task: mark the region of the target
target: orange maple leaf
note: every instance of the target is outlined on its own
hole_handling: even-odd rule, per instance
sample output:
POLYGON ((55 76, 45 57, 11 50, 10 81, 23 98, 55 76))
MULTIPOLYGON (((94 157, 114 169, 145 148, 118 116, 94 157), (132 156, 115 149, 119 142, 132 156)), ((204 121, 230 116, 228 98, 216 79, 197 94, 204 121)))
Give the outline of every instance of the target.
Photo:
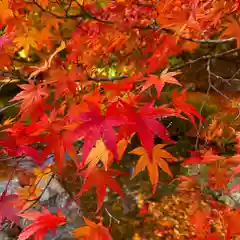
POLYGON ((226 210, 224 214, 224 225, 226 226, 227 234, 226 232, 225 239, 227 240, 231 240, 232 238, 232 236, 240 235, 240 229, 239 231, 240 223, 239 224, 240 211, 238 210, 226 210))
POLYGON ((170 154, 170 153, 163 149, 166 145, 167 144, 158 144, 153 147, 152 153, 153 157, 152 158, 152 162, 149 158, 148 154, 144 148, 142 147, 138 147, 133 150, 128 153, 130 153, 141 156, 137 164, 134 172, 132 178, 134 177, 140 172, 147 168, 151 183, 152 183, 153 187, 153 192, 154 194, 156 190, 156 186, 158 182, 159 176, 158 168, 160 167, 162 170, 172 177, 173 177, 171 170, 169 169, 168 162, 176 161, 176 158, 170 154))
POLYGON ((112 238, 107 228, 103 226, 101 222, 97 224, 83 217, 84 220, 87 225, 76 229, 72 232, 74 237, 78 239, 80 239, 84 238, 84 240, 112 240, 112 238))
POLYGON ((240 26, 239 21, 235 20, 237 19, 232 18, 230 22, 225 25, 228 28, 222 33, 221 37, 227 37, 225 36, 232 37, 236 37, 237 41, 237 45, 238 49, 240 46, 240 26))
POLYGON ((171 72, 165 73, 165 70, 159 77, 155 75, 150 75, 147 77, 143 78, 143 80, 147 80, 143 86, 141 92, 142 92, 151 86, 154 85, 157 91, 158 95, 159 98, 160 96, 160 95, 166 83, 175 84, 181 86, 182 86, 177 80, 177 79, 173 77, 181 73, 179 72, 171 72))
POLYGON ((8 20, 14 16, 12 11, 13 10, 9 9, 9 1, 7 0, 1 0, 0 3, 0 23, 5 24, 8 20))

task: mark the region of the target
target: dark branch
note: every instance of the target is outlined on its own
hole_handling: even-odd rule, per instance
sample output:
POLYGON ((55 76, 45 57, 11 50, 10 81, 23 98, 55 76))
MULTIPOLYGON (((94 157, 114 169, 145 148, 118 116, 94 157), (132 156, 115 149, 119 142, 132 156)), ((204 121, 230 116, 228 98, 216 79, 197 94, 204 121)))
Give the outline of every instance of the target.
POLYGON ((183 64, 179 65, 176 66, 169 69, 171 71, 173 71, 181 69, 189 65, 199 62, 199 61, 208 60, 210 59, 222 57, 233 53, 238 52, 240 51, 240 48, 233 48, 235 49, 228 50, 223 52, 210 55, 209 53, 209 55, 205 55, 196 59, 192 60, 190 60, 187 62, 183 64))
POLYGON ((178 36, 179 37, 183 40, 189 41, 197 43, 210 44, 221 44, 235 41, 237 39, 234 37, 223 39, 198 39, 187 37, 186 37, 182 35, 177 34, 174 30, 166 28, 162 28, 157 24, 153 25, 152 24, 152 29, 156 29, 157 30, 162 31, 169 34, 178 36))
POLYGON ((128 76, 122 75, 124 76, 109 77, 101 77, 97 78, 96 76, 96 78, 92 77, 88 77, 88 80, 93 81, 97 81, 95 82, 102 81, 111 81, 120 80, 128 78, 128 76))
POLYGON ((22 211, 21 210, 21 214, 27 211, 33 207, 38 203, 45 192, 49 186, 51 182, 55 176, 56 175, 52 174, 43 190, 39 196, 39 197, 34 200, 27 208, 22 211))
POLYGON ((14 103, 13 103, 4 107, 0 109, 0 113, 1 113, 12 107, 16 106, 16 105, 20 104, 20 102, 16 102, 14 103))
MULTIPOLYGON (((132 27, 136 29, 149 30, 155 30, 164 32, 168 34, 175 35, 179 36, 181 39, 197 43, 206 43, 219 44, 236 41, 235 40, 237 39, 235 37, 224 39, 196 39, 177 34, 174 30, 166 28, 161 28, 161 26, 155 23, 150 25, 143 27, 145 26, 134 26, 132 27)), ((36 5, 41 11, 53 16, 53 17, 61 19, 77 19, 86 16, 91 19, 96 21, 108 24, 113 24, 117 23, 106 19, 102 19, 97 17, 93 15, 85 9, 82 5, 78 3, 78 5, 81 9, 81 13, 79 14, 73 15, 69 15, 67 14, 63 16, 64 15, 58 15, 44 8, 35 0, 33 0, 33 2, 32 3, 36 5)))
MULTIPOLYGON (((93 20, 95 20, 103 23, 110 24, 114 24, 114 22, 108 20, 102 19, 97 18, 97 17, 92 15, 92 14, 86 11, 83 6, 80 5, 81 9, 81 13, 79 14, 71 15, 65 14, 67 15, 58 15, 42 7, 39 3, 34 0, 33 1, 32 3, 36 5, 41 11, 50 15, 56 18, 61 19, 73 19, 84 18, 84 15, 93 20)), ((29 3, 31 3, 30 1, 29 3)))
POLYGON ((19 75, 15 75, 14 73, 4 70, 0 70, 0 76, 12 79, 25 79, 23 77, 19 75))

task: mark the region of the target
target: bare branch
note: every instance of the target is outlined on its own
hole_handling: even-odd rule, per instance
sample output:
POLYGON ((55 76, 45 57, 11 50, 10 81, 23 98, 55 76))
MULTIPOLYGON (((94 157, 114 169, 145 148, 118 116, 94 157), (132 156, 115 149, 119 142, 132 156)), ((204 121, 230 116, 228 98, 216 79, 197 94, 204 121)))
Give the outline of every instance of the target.
POLYGON ((238 52, 240 51, 240 48, 233 48, 235 49, 231 49, 223 52, 210 55, 209 53, 209 55, 205 55, 196 59, 192 60, 190 60, 187 62, 183 64, 175 66, 175 67, 170 68, 171 71, 173 71, 181 69, 189 65, 196 63, 200 61, 211 59, 222 57, 233 53, 238 52))
POLYGON ((0 76, 12 79, 20 79, 21 80, 25 78, 21 77, 23 76, 17 75, 9 71, 4 70, 0 70, 0 76))
MULTIPOLYGON (((174 30, 166 28, 163 28, 159 25, 155 23, 147 26, 134 26, 132 27, 136 29, 149 30, 155 30, 164 32, 168 34, 175 35, 179 37, 184 40, 193 42, 198 43, 204 43, 221 44, 235 41, 236 39, 237 38, 233 37, 225 39, 196 39, 177 34, 174 30)), ((44 8, 35 0, 33 0, 33 2, 32 3, 36 5, 41 11, 53 16, 53 17, 61 19, 76 19, 80 18, 84 16, 84 14, 88 16, 91 19, 100 22, 108 24, 115 24, 117 23, 106 19, 102 19, 97 17, 93 15, 89 12, 80 4, 76 1, 81 9, 81 13, 80 14, 72 15, 67 15, 70 5, 71 7, 71 3, 68 7, 68 9, 66 15, 62 16, 63 15, 58 15, 44 8)))
POLYGON ((88 80, 93 81, 97 81, 95 82, 102 81, 111 81, 120 80, 128 78, 128 76, 122 75, 124 76, 109 77, 101 77, 97 78, 96 76, 96 78, 92 77, 88 77, 88 80))
POLYGON ((41 6, 36 0, 33 0, 33 2, 27 2, 30 4, 35 4, 41 11, 50 15, 56 18, 61 19, 76 19, 80 18, 84 16, 84 14, 88 16, 90 19, 98 21, 103 23, 110 24, 114 24, 114 22, 104 19, 100 19, 90 13, 85 10, 83 6, 79 5, 81 8, 81 13, 79 14, 71 15, 65 14, 67 15, 58 15, 50 11, 49 11, 41 6))
POLYGON ((52 175, 49 179, 45 187, 37 199, 34 200, 31 205, 30 205, 25 209, 21 211, 21 214, 27 211, 33 207, 38 203, 45 192, 49 186, 51 182, 55 176, 53 173, 52 175))
MULTIPOLYGON (((198 148, 200 135, 200 132, 202 128, 202 121, 200 118, 199 126, 198 126, 196 139, 195 146, 195 150, 199 149, 198 148)), ((206 99, 205 99, 202 104, 200 110, 200 115, 202 115, 202 112, 205 105, 207 101, 206 99)), ((209 94, 211 89, 211 85, 209 85, 207 90, 206 95, 207 97, 209 94)), ((211 75, 209 70, 208 73, 208 82, 210 81, 211 75)), ((208 59, 207 68, 207 69, 209 68, 210 60, 211 59, 208 59)), ((199 167, 198 165, 197 167, 199 167)))
POLYGON ((106 207, 105 210, 110 218, 110 223, 109 224, 111 227, 112 219, 116 221, 118 225, 119 223, 120 225, 120 220, 117 219, 113 216, 112 215, 108 210, 106 207))
POLYGON ((19 102, 15 102, 15 103, 8 105, 0 109, 0 113, 1 113, 12 107, 17 105, 21 103, 19 102))
MULTIPOLYGON (((212 89, 223 97, 230 102, 236 106, 237 106, 238 110, 238 114, 235 118, 234 120, 235 120, 240 117, 240 102, 236 102, 231 99, 231 98, 226 95, 213 85, 211 81, 211 77, 208 77, 208 83, 211 89, 212 89)), ((211 68, 210 70, 211 64, 211 60, 210 62, 211 58, 210 60, 209 58, 207 66, 207 71, 209 75, 209 76, 214 75, 211 72, 211 68)))

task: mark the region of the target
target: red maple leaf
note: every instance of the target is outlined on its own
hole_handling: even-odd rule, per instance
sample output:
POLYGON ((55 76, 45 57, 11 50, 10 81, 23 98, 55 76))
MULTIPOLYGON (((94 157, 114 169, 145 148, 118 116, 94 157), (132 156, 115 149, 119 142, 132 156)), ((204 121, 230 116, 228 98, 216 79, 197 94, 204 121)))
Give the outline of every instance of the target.
POLYGON ((141 78, 142 74, 134 74, 133 76, 126 78, 124 77, 117 85, 116 82, 110 83, 104 83, 103 81, 102 87, 103 87, 105 91, 110 91, 114 92, 114 95, 119 95, 123 92, 127 93, 125 92, 132 90, 134 85, 135 84, 137 80, 141 78))
POLYGON ((40 157, 38 151, 34 148, 30 146, 29 145, 29 139, 23 136, 22 138, 18 138, 9 134, 7 134, 7 139, 0 140, 0 144, 2 148, 3 146, 2 152, 8 155, 8 156, 17 157, 23 155, 23 154, 31 157, 38 163, 40 163, 40 157))
POLYGON ((190 151, 191 155, 190 157, 185 159, 185 161, 181 164, 185 165, 190 164, 209 164, 216 161, 223 159, 224 158, 214 153, 212 149, 208 149, 204 154, 202 154, 199 152, 194 151, 190 151))
POLYGON ((172 109, 166 107, 166 105, 159 106, 158 108, 154 108, 152 103, 143 105, 143 107, 139 108, 130 105, 122 101, 122 105, 115 113, 119 115, 127 116, 129 120, 129 124, 126 124, 120 127, 119 134, 119 139, 130 136, 134 133, 137 133, 140 140, 143 146, 146 150, 151 158, 152 154, 152 149, 154 145, 154 134, 165 141, 174 143, 174 141, 169 138, 169 135, 167 130, 161 122, 156 119, 159 118, 164 118, 170 116, 175 116, 175 111, 172 109))
POLYGON ((79 175, 84 177, 84 182, 82 186, 81 191, 76 196, 80 196, 94 186, 96 186, 97 198, 97 212, 101 209, 103 202, 104 199, 106 195, 106 188, 107 186, 115 192, 119 194, 120 196, 124 197, 124 194, 121 189, 119 185, 115 179, 113 179, 113 176, 116 176, 127 175, 127 173, 118 171, 119 170, 113 169, 109 169, 106 171, 103 169, 99 168, 95 167, 97 168, 89 168, 80 173, 79 174, 79 175))
POLYGON ((58 215, 51 214, 47 209, 43 209, 42 213, 40 212, 28 212, 23 214, 19 214, 21 217, 34 221, 33 223, 24 228, 20 235, 18 236, 18 240, 24 240, 29 239, 29 237, 33 235, 34 239, 38 240, 43 239, 45 234, 50 230, 52 231, 53 235, 55 235, 55 228, 59 226, 65 224, 66 220, 64 216, 60 213, 60 211, 59 210, 58 215))
POLYGON ((178 112, 181 113, 181 112, 185 114, 192 122, 195 127, 197 128, 195 120, 193 116, 197 117, 200 120, 204 122, 206 121, 202 118, 202 117, 196 110, 196 108, 192 105, 186 102, 187 98, 187 92, 185 89, 180 92, 182 93, 178 93, 176 90, 173 90, 172 95, 172 100, 173 104, 178 112))
POLYGON ((6 191, 5 191, 1 194, 0 199, 0 224, 6 218, 10 221, 17 223, 19 222, 18 215, 17 217, 18 211, 18 209, 13 206, 13 202, 15 202, 18 198, 19 197, 15 194, 6 195, 6 191))
POLYGON ((9 101, 17 101, 22 100, 21 106, 19 114, 23 114, 24 115, 28 114, 32 116, 33 117, 39 112, 43 112, 43 98, 48 96, 48 89, 42 85, 38 84, 35 85, 33 81, 29 81, 29 84, 23 84, 18 86, 23 90, 12 99, 9 101))
POLYGON ((54 154, 54 159, 57 164, 59 173, 60 175, 64 165, 65 159, 65 152, 76 162, 77 160, 77 156, 76 149, 73 145, 72 128, 67 125, 69 122, 67 118, 58 118, 57 111, 53 110, 49 117, 45 113, 42 117, 40 121, 36 123, 31 125, 31 132, 30 136, 36 136, 37 139, 46 144, 45 148, 43 150, 41 155, 41 159, 40 164, 46 159, 49 154, 54 154), (68 130, 68 126, 71 130, 68 130), (67 130, 63 130, 66 128, 67 130))
POLYGON ((126 123, 126 118, 112 114, 112 106, 110 112, 107 108, 105 115, 102 114, 100 109, 97 105, 89 103, 89 111, 80 113, 79 119, 82 123, 75 129, 74 134, 76 138, 84 137, 84 142, 82 150, 83 154, 82 155, 82 160, 84 164, 89 153, 97 140, 102 139, 106 147, 113 153, 114 156, 118 161, 119 157, 117 151, 116 136, 115 132, 113 128, 114 126, 118 126, 126 123))
POLYGON ((54 161, 56 162, 58 169, 58 173, 61 174, 65 161, 65 153, 69 153, 68 154, 75 163, 77 163, 77 154, 76 149, 73 145, 72 136, 70 132, 64 131, 66 132, 60 133, 62 134, 55 133, 53 132, 45 136, 42 141, 46 143, 46 147, 44 149, 42 153, 42 160, 46 159, 48 155, 53 153, 54 155, 54 161))

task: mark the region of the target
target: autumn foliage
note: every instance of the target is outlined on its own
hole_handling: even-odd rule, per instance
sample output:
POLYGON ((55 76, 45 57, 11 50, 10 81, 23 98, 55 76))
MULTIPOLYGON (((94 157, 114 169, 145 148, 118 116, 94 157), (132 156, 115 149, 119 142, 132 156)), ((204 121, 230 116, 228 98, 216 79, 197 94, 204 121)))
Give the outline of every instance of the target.
MULTIPOLYGON (((22 240, 32 237, 41 240, 49 229, 54 233, 55 229, 66 223, 68 219, 60 212, 56 215, 43 208, 41 213, 31 210, 32 202, 37 205, 38 193, 46 190, 37 188, 37 181, 50 172, 58 176, 62 175, 69 160, 75 165, 74 175, 83 179, 80 191, 74 195, 74 200, 80 198, 94 186, 96 189, 96 213, 101 215, 108 188, 124 199, 125 193, 118 179, 123 179, 130 182, 146 170, 152 187, 152 197, 158 191, 159 175, 167 174, 166 185, 177 184, 176 193, 186 200, 188 207, 188 220, 191 227, 191 234, 184 237, 176 234, 175 239, 188 239, 229 240, 240 234, 239 221, 240 211, 220 202, 205 190, 230 194, 240 190, 240 182, 229 188, 229 184, 240 171, 240 142, 237 130, 213 117, 203 116, 202 110, 188 101, 188 92, 182 81, 184 67, 192 64, 196 61, 206 61, 209 77, 212 59, 230 54, 238 55, 240 48, 240 0, 163 0, 159 1, 123 0, 112 1, 66 0, 0 0, 0 75, 3 86, 14 80, 19 80, 19 92, 9 101, 9 105, 0 112, 13 107, 18 108, 18 114, 13 118, 4 119, 0 126, 1 162, 10 159, 14 162, 13 174, 9 177, 9 182, 17 175, 23 186, 14 194, 7 194, 8 184, 0 199, 0 221, 7 219, 19 225, 19 217, 33 221, 23 229, 17 239, 22 240), (167 148, 178 144, 178 140, 169 129, 176 119, 191 126, 188 136, 192 141, 188 148, 188 157, 179 155, 167 148), (199 59, 187 61, 180 64, 171 64, 171 57, 186 54, 190 56, 204 45, 214 50, 199 59), (195 165, 195 171, 191 174, 174 174, 172 166, 177 164, 189 168, 195 165), (20 162, 24 162, 26 157, 31 157, 36 167, 29 172, 18 166, 20 162), (234 144, 234 150, 229 154, 218 149, 224 149, 225 144, 222 139, 230 139, 234 144), (125 155, 133 159, 133 171, 122 164, 125 155), (49 164, 46 160, 52 153, 55 159, 49 164), (216 48, 224 44, 226 49, 216 48), (138 145, 134 144, 134 139, 138 139, 138 145)), ((84 216, 85 225, 74 230, 73 235, 76 239, 111 240, 111 227, 104 226, 102 221, 95 223, 84 216)), ((165 230, 176 223, 161 217, 161 225, 155 229, 158 235, 168 237, 165 230)), ((140 215, 149 214, 150 208, 140 206, 140 215)), ((219 93, 208 77, 209 89, 219 93)))

